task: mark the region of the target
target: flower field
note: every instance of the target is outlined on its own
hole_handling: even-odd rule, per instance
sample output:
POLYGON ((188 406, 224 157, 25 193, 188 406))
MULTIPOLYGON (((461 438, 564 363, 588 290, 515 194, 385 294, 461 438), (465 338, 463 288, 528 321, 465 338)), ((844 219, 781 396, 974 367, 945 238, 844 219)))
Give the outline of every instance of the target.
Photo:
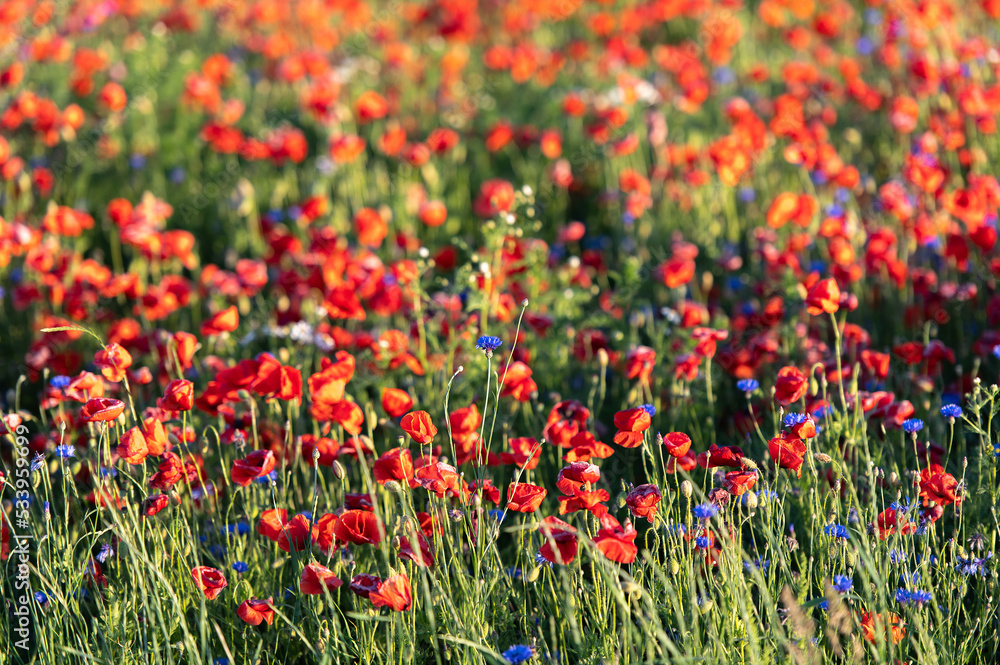
POLYGON ((1000 166, 1000 1, 922 0, 0 0, 0 600, 0 663, 207 665, 375 663, 463 664, 790 663, 995 663, 1000 657, 998 524, 1000 445, 1000 166))

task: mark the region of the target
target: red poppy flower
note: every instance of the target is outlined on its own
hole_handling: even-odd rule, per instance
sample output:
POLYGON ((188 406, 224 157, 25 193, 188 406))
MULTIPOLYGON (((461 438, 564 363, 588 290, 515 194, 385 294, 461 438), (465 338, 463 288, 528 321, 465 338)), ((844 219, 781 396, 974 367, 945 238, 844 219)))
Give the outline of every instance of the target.
POLYGON ((581 431, 570 439, 571 448, 563 457, 564 461, 569 462, 588 461, 593 458, 604 459, 609 457, 614 453, 614 449, 601 441, 597 441, 592 433, 585 431, 581 431))
POLYGON ((508 487, 507 499, 508 503, 506 508, 517 512, 528 513, 532 513, 536 511, 547 494, 546 488, 525 483, 513 483, 508 487))
POLYGON ((719 446, 712 444, 707 452, 701 453, 697 456, 697 464, 703 468, 713 468, 722 466, 733 467, 742 467, 744 454, 741 448, 737 446, 719 446))
POLYGON ((635 560, 638 549, 634 543, 637 533, 628 520, 622 526, 612 515, 605 515, 600 518, 601 528, 594 539, 594 544, 608 559, 621 563, 629 564, 635 560))
POLYGON ((608 513, 608 507, 602 503, 610 500, 610 494, 604 489, 588 490, 575 490, 572 496, 562 496, 558 497, 559 505, 559 514, 562 515, 578 511, 586 510, 598 517, 600 517, 608 513))
POLYGON ((837 312, 839 308, 841 296, 840 290, 834 277, 816 282, 809 290, 806 299, 807 310, 810 315, 819 315, 825 313, 832 314, 837 312))
POLYGON ((214 315, 201 324, 201 335, 207 336, 219 335, 223 333, 235 331, 238 327, 239 323, 239 314, 236 306, 231 306, 214 315))
POLYGON ((876 533, 881 540, 885 540, 898 531, 901 535, 908 535, 913 533, 916 529, 917 525, 907 519, 904 512, 889 508, 882 511, 877 518, 875 528, 876 533))
POLYGON ((646 518, 651 524, 655 521, 655 517, 658 509, 658 505, 662 499, 662 495, 658 487, 653 484, 644 484, 636 487, 630 491, 626 498, 626 504, 634 516, 646 518))
POLYGON ((368 599, 371 593, 377 591, 383 582, 378 576, 366 574, 357 574, 352 579, 349 585, 349 589, 358 596, 363 598, 368 599))
POLYGON ((640 446, 643 441, 643 433, 651 426, 651 418, 648 412, 641 407, 617 412, 614 417, 614 423, 618 430, 613 440, 617 444, 626 448, 634 448, 640 446))
POLYGON ((664 446, 669 455, 675 458, 684 457, 690 449, 692 442, 689 436, 682 432, 672 432, 662 437, 664 446))
POLYGON ((526 470, 531 470, 537 467, 539 461, 541 456, 541 447, 536 439, 532 437, 517 437, 509 440, 509 444, 513 452, 504 452, 500 453, 500 459, 503 464, 511 464, 526 470))
POLYGON ((239 606, 237 612, 238 616, 246 623, 253 626, 259 626, 262 622, 266 622, 269 626, 273 624, 275 613, 273 606, 273 598, 269 598, 265 600, 254 598, 250 598, 239 606))
POLYGON ((147 455, 157 457, 162 455, 169 449, 171 445, 167 437, 167 433, 161 421, 151 416, 144 419, 143 424, 143 433, 147 448, 147 455))
POLYGON ((360 244, 373 248, 379 248, 388 232, 387 224, 378 211, 371 208, 363 208, 355 214, 353 222, 356 235, 360 244))
POLYGON ((307 548, 311 541, 312 532, 309 521, 304 515, 299 514, 295 516, 285 524, 278 534, 276 541, 280 549, 287 553, 304 551, 307 548))
POLYGON ((404 431, 418 444, 423 445, 430 443, 438 432, 429 415, 426 411, 414 411, 403 416, 400 424, 404 431))
POLYGON ((444 203, 434 200, 423 202, 418 211, 419 219, 428 227, 438 227, 444 224, 447 219, 447 209, 444 203))
POLYGON ((412 598, 410 580, 404 572, 390 577, 380 584, 378 588, 368 594, 368 598, 375 607, 389 607, 395 611, 410 611, 412 604, 412 598))
MULTIPOLYGON (((500 489, 493 485, 492 480, 484 478, 481 489, 483 498, 497 505, 499 505, 501 498, 500 489)), ((480 488, 477 482, 471 483, 469 489, 471 494, 475 494, 479 492, 480 488)))
POLYGON ((932 502, 938 505, 961 504, 962 498, 958 489, 958 482, 952 475, 947 473, 940 464, 933 464, 928 468, 922 469, 920 476, 920 495, 925 506, 932 502))
POLYGON ((726 490, 732 495, 738 497, 752 489, 756 482, 758 477, 757 471, 753 469, 742 469, 726 473, 724 482, 726 490))
POLYGON ((233 482, 241 486, 247 486, 256 478, 268 475, 274 468, 276 462, 274 453, 268 450, 258 450, 249 454, 243 459, 236 459, 232 464, 230 476, 233 482))
POLYGON ((301 454, 303 458, 310 467, 314 467, 316 464, 327 467, 332 467, 339 455, 340 449, 340 445, 332 439, 324 437, 317 438, 311 434, 306 434, 301 436, 301 454), (318 452, 318 459, 313 458, 318 452))
POLYGON ((666 261, 660 265, 659 270, 663 283, 668 287, 672 289, 681 287, 690 282, 694 275, 696 266, 694 261, 686 258, 674 257, 666 261))
POLYGON ((648 384, 656 362, 656 354, 654 350, 649 347, 644 346, 640 346, 627 353, 625 361, 625 368, 626 378, 631 379, 629 380, 638 378, 643 384, 648 384))
POLYGON ((796 195, 790 192, 783 192, 774 199, 766 217, 768 226, 772 228, 780 228, 790 221, 804 228, 808 227, 818 209, 818 204, 815 198, 807 194, 796 195))
POLYGON ((143 501, 141 509, 142 513, 145 517, 152 517, 154 516, 163 510, 169 505, 169 501, 168 497, 162 494, 155 494, 148 497, 143 501))
POLYGON ((194 391, 192 382, 184 379, 179 379, 170 382, 167 386, 164 392, 164 396, 157 401, 158 408, 168 411, 174 412, 191 410, 194 403, 194 391))
POLYGON ((100 369, 106 380, 113 382, 120 382, 125 378, 127 369, 133 365, 133 359, 130 353, 123 347, 116 343, 112 342, 95 354, 94 359, 94 364, 100 369))
POLYGON ((261 518, 258 523, 258 533, 276 542, 284 526, 287 522, 287 510, 268 509, 263 512, 261 518))
POLYGON ((139 465, 143 463, 148 453, 147 443, 141 430, 137 427, 132 427, 120 436, 116 452, 123 460, 132 465, 139 465))
POLYGON ((877 644, 878 639, 891 639, 894 644, 898 644, 904 639, 906 631, 903 619, 897 614, 889 612, 884 616, 879 613, 863 612, 860 621, 864 638, 872 644, 877 644), (880 638, 879 634, 884 634, 880 638))
POLYGON ((394 418, 399 417, 406 413, 414 404, 413 400, 406 391, 394 388, 383 388, 381 400, 382 406, 388 415, 394 418))
POLYGON ((601 476, 599 468, 595 465, 587 462, 574 462, 561 469, 557 477, 557 488, 565 495, 572 495, 583 486, 597 482, 601 476))
POLYGON ((414 473, 412 456, 409 450, 400 448, 394 448, 383 453, 374 463, 372 469, 374 479, 382 485, 390 481, 402 482, 416 486, 414 479, 414 473))
POLYGON ((539 550, 540 556, 550 563, 569 564, 575 559, 578 553, 578 543, 577 530, 565 522, 554 516, 548 516, 540 523, 539 532, 543 538, 543 543, 539 550))
POLYGON ((769 452, 771 457, 779 468, 794 470, 799 478, 801 474, 801 470, 807 450, 807 446, 800 438, 782 436, 770 439, 768 446, 769 452))
POLYGON ((405 537, 400 537, 398 543, 398 554, 401 559, 410 561, 421 567, 433 568, 435 564, 435 559, 429 542, 425 536, 421 533, 417 533, 415 536, 418 546, 414 548, 409 538, 405 537))
POLYGON ((352 543, 357 545, 368 544, 376 545, 380 543, 385 534, 384 528, 378 517, 372 512, 361 510, 347 510, 338 518, 334 528, 334 534, 339 541, 352 543))
POLYGON ((214 568, 203 566, 192 568, 191 574, 195 581, 196 586, 202 591, 208 600, 213 600, 226 588, 227 582, 222 572, 214 568))
POLYGON ((775 399, 781 404, 786 406, 802 398, 805 394, 808 388, 808 381, 806 377, 797 367, 791 366, 787 366, 779 370, 775 383, 775 399))
POLYGON ((342 580, 327 568, 317 563, 313 562, 305 566, 300 577, 300 591, 307 595, 318 595, 323 593, 324 589, 333 590, 342 586, 342 580))
POLYGON ((111 398, 94 398, 87 401, 80 413, 82 419, 89 422, 106 422, 115 420, 125 411, 125 405, 122 401, 111 398))
POLYGON ((441 498, 457 494, 463 482, 457 471, 454 467, 443 462, 434 462, 417 467, 414 472, 414 480, 417 485, 441 498))
POLYGON ((908 365, 917 365, 923 360, 924 354, 924 346, 915 342, 906 342, 901 344, 894 346, 892 350, 899 357, 908 365))

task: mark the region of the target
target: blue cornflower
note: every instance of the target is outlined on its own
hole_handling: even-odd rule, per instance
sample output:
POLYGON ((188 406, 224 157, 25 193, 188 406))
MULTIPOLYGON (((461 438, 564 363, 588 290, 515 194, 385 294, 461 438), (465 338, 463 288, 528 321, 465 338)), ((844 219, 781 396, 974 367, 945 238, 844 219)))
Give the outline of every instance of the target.
POLYGON ((36 601, 43 609, 47 609, 49 607, 50 603, 48 596, 44 592, 40 591, 37 591, 33 594, 36 601))
POLYGON ((847 594, 853 589, 853 581, 851 577, 846 575, 833 575, 832 585, 835 590, 842 594, 847 594))
POLYGON ((707 549, 710 544, 709 538, 704 536, 696 538, 695 542, 697 547, 701 549, 707 549))
POLYGON ((678 523, 674 524, 669 524, 664 527, 667 533, 674 535, 679 535, 683 536, 686 532, 688 528, 683 524, 678 523))
POLYGON ((919 572, 914 572, 908 575, 904 573, 900 575, 900 583, 906 585, 917 584, 921 578, 919 572))
POLYGON ((263 484, 267 484, 272 481, 276 480, 278 475, 276 470, 262 476, 258 477, 254 479, 256 483, 263 484))
POLYGON ((508 567, 505 571, 508 576, 515 580, 520 580, 523 574, 521 569, 516 567, 508 567))
POLYGON ((554 565, 550 561, 543 556, 540 551, 535 553, 534 558, 538 565, 543 565, 547 566, 551 568, 554 565))
POLYGON ((748 395, 759 389, 759 382, 755 379, 749 378, 751 379, 743 379, 737 382, 737 388, 742 392, 748 395))
POLYGON ((480 336, 475 344, 475 348, 483 350, 487 358, 491 358, 493 354, 503 343, 499 337, 493 336, 480 336))
POLYGON ((923 429, 925 423, 920 419, 912 418, 914 419, 909 419, 903 422, 902 428, 906 433, 915 434, 923 429))
POLYGON ((504 511, 498 509, 490 510, 490 516, 499 523, 502 521, 504 515, 504 511))
POLYGON ((57 447, 55 451, 61 459, 67 459, 75 456, 75 448, 71 445, 65 444, 57 447))
POLYGON ((963 410, 958 404, 948 404, 941 407, 940 411, 943 416, 951 419, 960 418, 963 414, 963 410))
POLYGON ((45 459, 44 455, 36 454, 34 458, 32 459, 30 468, 32 472, 38 471, 44 467, 45 463, 45 459))
POLYGON ((654 406, 650 404, 644 404, 640 406, 651 418, 655 416, 656 410, 654 406))
POLYGON ((849 539, 849 532, 846 526, 834 523, 828 525, 824 528, 824 532, 828 535, 838 539, 846 540, 849 539))
POLYGON ((824 405, 826 406, 821 406, 815 409, 812 414, 815 418, 820 419, 825 418, 826 416, 835 414, 836 412, 835 408, 831 405, 824 405))
POLYGON ((98 553, 95 558, 101 563, 105 563, 108 559, 114 555, 114 551, 113 547, 109 544, 104 544, 98 553))
POLYGON ((994 555, 991 551, 986 557, 980 558, 971 556, 967 559, 962 557, 958 557, 958 564, 955 569, 965 575, 979 575, 986 577, 988 573, 985 567, 986 562, 994 555))
POLYGON ((753 562, 747 561, 743 561, 744 568, 748 571, 755 569, 761 570, 762 572, 766 573, 770 565, 770 560, 766 560, 757 558, 753 562))
POLYGON ((906 553, 895 549, 891 549, 888 553, 889 561, 894 564, 898 564, 906 561, 907 557, 906 553))
POLYGON ((213 661, 213 665, 229 665, 229 661, 228 658, 223 657, 219 657, 221 658, 218 658, 213 661))
POLYGON ((234 524, 225 525, 221 530, 223 533, 227 533, 231 535, 237 535, 241 536, 246 535, 250 532, 250 527, 248 523, 241 521, 234 524))
POLYGON ((903 497, 901 502, 897 501, 892 502, 889 507, 894 510, 902 512, 907 512, 917 504, 912 503, 910 497, 903 497))
POLYGON ((248 563, 241 561, 237 561, 232 564, 232 568, 236 573, 241 574, 246 573, 249 569, 248 563))
POLYGON ((808 418, 807 414, 797 413, 789 413, 784 417, 783 422, 784 426, 791 428, 804 423, 808 418))
POLYGON ((751 187, 744 187, 739 190, 738 196, 743 203, 748 203, 753 202, 756 198, 756 194, 755 190, 751 187))
POLYGON ((512 665, 516 665, 529 661, 534 655, 534 651, 532 647, 528 645, 514 645, 505 650, 501 655, 506 661, 512 665))
POLYGON ((50 378, 50 386, 57 389, 61 390, 67 388, 71 382, 71 377, 63 375, 58 375, 50 378))
POLYGON ((718 513, 718 508, 715 504, 709 503, 704 503, 696 506, 692 509, 693 514, 698 518, 703 520, 708 519, 714 516, 718 513))
POLYGON ((1000 345, 997 345, 993 347, 992 352, 995 358, 1000 358, 1000 345))
POLYGON ((922 590, 907 591, 906 589, 898 588, 896 595, 896 599, 900 604, 905 605, 913 604, 920 608, 925 604, 932 600, 932 596, 931 592, 922 590))

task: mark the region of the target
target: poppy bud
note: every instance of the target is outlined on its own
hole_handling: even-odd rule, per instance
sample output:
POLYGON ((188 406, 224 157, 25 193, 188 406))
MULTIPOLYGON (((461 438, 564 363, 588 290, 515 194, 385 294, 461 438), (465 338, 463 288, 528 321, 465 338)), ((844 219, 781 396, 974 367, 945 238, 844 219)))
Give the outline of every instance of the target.
POLYGON ((598 360, 602 368, 606 368, 609 363, 609 355, 605 349, 601 348, 602 349, 598 349, 597 354, 598 360))
POLYGON ((822 463, 830 463, 833 461, 831 457, 824 453, 814 453, 813 457, 817 462, 822 463))
POLYGON ((684 480, 680 485, 681 494, 687 498, 691 497, 693 493, 693 486, 690 480, 684 480))
POLYGON ((392 480, 388 480, 384 485, 386 490, 392 493, 398 493, 402 491, 402 487, 399 482, 392 480))
POLYGON ((340 462, 335 460, 333 463, 332 468, 335 477, 342 480, 346 475, 346 470, 340 462))
POLYGON ((679 563, 675 560, 671 560, 670 565, 671 575, 676 575, 680 572, 680 567, 679 563))
POLYGON ((749 492, 744 495, 745 499, 744 500, 749 511, 754 512, 758 505, 758 499, 756 494, 752 492, 749 492))
POLYGON ((538 578, 540 574, 541 570, 541 566, 536 566, 527 574, 526 578, 528 582, 534 583, 538 578))

